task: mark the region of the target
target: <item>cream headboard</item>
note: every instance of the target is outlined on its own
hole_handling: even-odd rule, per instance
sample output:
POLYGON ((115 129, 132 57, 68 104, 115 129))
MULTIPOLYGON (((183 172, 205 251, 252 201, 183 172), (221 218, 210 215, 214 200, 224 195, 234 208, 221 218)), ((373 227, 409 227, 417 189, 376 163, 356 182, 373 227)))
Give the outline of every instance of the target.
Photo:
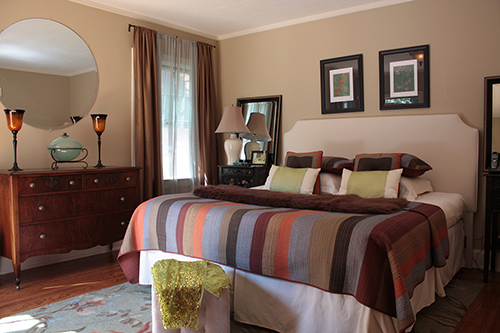
POLYGON ((309 151, 322 150, 325 156, 339 156, 353 159, 357 153, 407 153, 420 157, 434 168, 421 177, 431 180, 434 191, 459 193, 466 199, 468 212, 475 212, 477 208, 477 197, 479 134, 478 130, 465 124, 456 113, 443 115, 420 115, 398 116, 342 118, 307 120, 299 120, 290 131, 284 134, 283 155, 288 151, 304 152, 309 151))

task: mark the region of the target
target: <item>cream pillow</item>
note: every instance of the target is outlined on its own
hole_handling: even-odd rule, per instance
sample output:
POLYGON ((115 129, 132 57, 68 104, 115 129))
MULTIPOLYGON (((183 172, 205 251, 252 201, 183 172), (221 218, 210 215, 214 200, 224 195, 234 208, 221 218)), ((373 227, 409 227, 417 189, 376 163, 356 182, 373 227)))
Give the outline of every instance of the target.
POLYGON ((319 168, 299 168, 281 167, 274 165, 271 168, 265 184, 264 189, 275 191, 306 194, 312 194, 319 173, 321 169, 319 168))
POLYGON ((410 201, 414 201, 417 197, 417 196, 427 192, 432 192, 433 190, 432 186, 430 181, 426 179, 418 177, 408 177, 402 176, 400 183, 399 198, 404 198, 410 201))
POLYGON ((342 175, 341 186, 338 194, 355 194, 365 198, 377 198, 381 197, 390 198, 398 198, 399 187, 402 171, 402 169, 398 169, 387 171, 359 171, 357 172, 344 169, 342 175))
POLYGON ((340 188, 341 182, 341 176, 336 174, 334 174, 327 172, 320 172, 319 176, 320 178, 320 194, 337 194, 340 188))

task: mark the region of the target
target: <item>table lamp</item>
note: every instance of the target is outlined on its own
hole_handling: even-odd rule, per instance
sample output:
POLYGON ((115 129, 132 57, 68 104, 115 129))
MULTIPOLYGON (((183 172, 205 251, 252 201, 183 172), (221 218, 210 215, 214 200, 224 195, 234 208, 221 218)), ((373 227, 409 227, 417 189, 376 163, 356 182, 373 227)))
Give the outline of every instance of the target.
POLYGON ((249 133, 243 133, 241 136, 252 141, 246 143, 245 148, 245 152, 246 160, 251 160, 252 151, 259 151, 263 150, 260 145, 257 141, 267 142, 271 141, 271 137, 268 131, 266 124, 266 117, 263 113, 251 113, 247 126, 249 130, 249 133))
POLYGON ((242 141, 236 135, 236 133, 246 133, 250 131, 245 124, 242 113, 241 108, 232 106, 230 107, 224 107, 223 115, 218 127, 214 133, 231 133, 230 138, 226 139, 224 146, 227 158, 227 165, 231 165, 236 162, 239 162, 239 158, 242 147, 242 141))

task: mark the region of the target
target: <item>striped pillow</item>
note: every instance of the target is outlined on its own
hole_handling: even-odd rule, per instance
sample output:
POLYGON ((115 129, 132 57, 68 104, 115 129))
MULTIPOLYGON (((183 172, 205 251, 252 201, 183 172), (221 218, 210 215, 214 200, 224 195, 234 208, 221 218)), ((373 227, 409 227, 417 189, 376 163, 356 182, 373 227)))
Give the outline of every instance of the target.
MULTIPOLYGON (((322 151, 302 152, 298 153, 289 151, 286 155, 284 165, 285 167, 296 168, 321 168, 323 152, 322 151)), ((320 182, 318 176, 314 189, 314 193, 319 195, 320 191, 320 182)))
POLYGON ((307 194, 312 194, 317 180, 320 169, 318 168, 298 168, 280 167, 273 165, 270 170, 268 177, 264 186, 264 189, 283 192, 307 194))
POLYGON ((338 195, 351 194, 355 194, 364 198, 398 198, 399 187, 402 171, 402 169, 398 169, 387 171, 378 170, 376 171, 352 171, 344 169, 341 182, 341 186, 338 195))
POLYGON ((342 157, 328 156, 324 156, 322 160, 322 162, 321 166, 322 172, 326 172, 331 173, 338 175, 342 175, 342 171, 345 167, 346 168, 350 170, 353 170, 354 166, 354 160, 350 160, 346 158, 342 157))
POLYGON ((403 176, 412 177, 417 177, 432 169, 431 166, 419 158, 413 155, 405 153, 384 153, 382 154, 358 154, 355 158, 353 171, 363 171, 386 170, 391 170, 401 168, 403 169, 403 176))

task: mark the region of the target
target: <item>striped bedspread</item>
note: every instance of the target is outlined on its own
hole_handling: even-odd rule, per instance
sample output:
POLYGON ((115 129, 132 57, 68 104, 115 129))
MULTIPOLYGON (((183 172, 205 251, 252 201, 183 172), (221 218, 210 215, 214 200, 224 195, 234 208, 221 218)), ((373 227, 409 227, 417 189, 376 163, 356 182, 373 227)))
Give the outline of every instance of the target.
POLYGON ((136 210, 126 233, 119 256, 119 261, 130 282, 138 282, 139 250, 156 249, 204 259, 263 275, 308 284, 329 292, 353 295, 362 304, 397 318, 401 331, 415 322, 410 301, 414 287, 422 281, 426 270, 433 266, 439 267, 444 265, 449 251, 448 235, 444 213, 438 206, 411 202, 406 209, 390 214, 379 215, 351 214, 284 208, 272 208, 203 198, 190 194, 161 196, 142 203, 136 210))

